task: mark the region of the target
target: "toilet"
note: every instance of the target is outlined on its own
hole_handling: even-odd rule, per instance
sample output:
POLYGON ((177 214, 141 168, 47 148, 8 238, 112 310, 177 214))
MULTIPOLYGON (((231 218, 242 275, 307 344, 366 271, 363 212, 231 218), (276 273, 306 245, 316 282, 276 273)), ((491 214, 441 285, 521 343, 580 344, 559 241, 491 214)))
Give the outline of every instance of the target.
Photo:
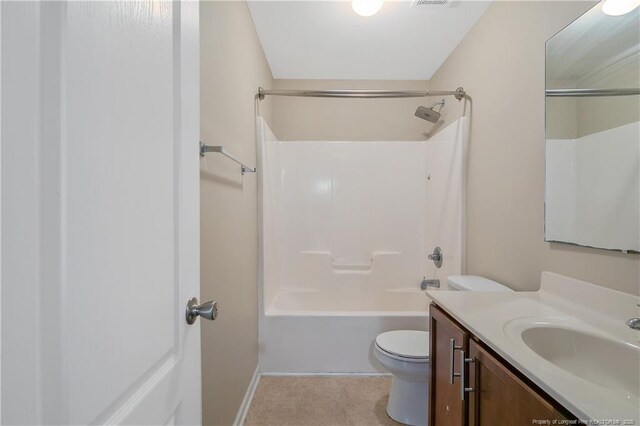
MULTIPOLYGON (((427 426, 427 412, 429 369, 429 332, 413 330, 396 330, 382 333, 376 337, 374 348, 375 357, 387 371, 391 373, 393 377, 392 387, 387 405, 387 413, 392 419, 405 424, 415 426, 427 426)), ((446 290, 455 291, 474 291, 495 292, 514 291, 499 283, 479 276, 448 276, 446 290)))

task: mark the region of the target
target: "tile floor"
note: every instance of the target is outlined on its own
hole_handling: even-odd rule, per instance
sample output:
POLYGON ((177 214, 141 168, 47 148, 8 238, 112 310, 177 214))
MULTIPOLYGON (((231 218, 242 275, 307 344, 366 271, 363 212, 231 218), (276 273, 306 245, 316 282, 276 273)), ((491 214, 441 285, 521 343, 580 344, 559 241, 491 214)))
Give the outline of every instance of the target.
POLYGON ((392 378, 388 376, 262 376, 260 380, 245 420, 245 426, 357 426, 400 425, 386 415, 386 406, 392 378))

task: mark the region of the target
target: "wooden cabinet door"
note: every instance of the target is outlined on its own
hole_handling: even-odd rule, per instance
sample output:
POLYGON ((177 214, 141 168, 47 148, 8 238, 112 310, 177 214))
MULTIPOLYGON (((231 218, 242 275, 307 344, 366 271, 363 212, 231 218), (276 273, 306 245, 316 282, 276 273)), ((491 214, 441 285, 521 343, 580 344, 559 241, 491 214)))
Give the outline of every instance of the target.
POLYGON ((529 426, 533 424, 532 420, 563 420, 567 419, 547 400, 535 390, 510 371, 502 362, 493 356, 476 342, 472 340, 469 344, 469 356, 473 361, 467 366, 469 377, 468 387, 473 387, 473 391, 467 394, 469 402, 469 426, 493 426, 500 425, 521 426, 529 426))
POLYGON ((460 351, 467 352, 470 335, 435 305, 433 303, 430 308, 430 376, 429 399, 429 424, 433 426, 462 426, 466 424, 466 410, 465 401, 461 400, 460 385, 460 367, 460 351))

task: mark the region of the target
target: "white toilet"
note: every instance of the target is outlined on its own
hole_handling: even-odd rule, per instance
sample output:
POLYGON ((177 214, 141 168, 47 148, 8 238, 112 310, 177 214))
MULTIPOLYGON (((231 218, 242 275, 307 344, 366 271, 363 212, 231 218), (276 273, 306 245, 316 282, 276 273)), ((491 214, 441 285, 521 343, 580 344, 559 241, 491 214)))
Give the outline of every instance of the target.
MULTIPOLYGON (((392 419, 405 424, 415 426, 422 426, 427 425, 427 412, 429 369, 429 333, 425 331, 407 330, 398 330, 382 333, 376 337, 374 354, 378 360, 393 376, 393 382, 387 406, 387 413, 392 419)), ((446 290, 461 291, 479 291, 492 292, 513 291, 507 287, 494 281, 478 276, 449 276, 447 280, 446 290)))

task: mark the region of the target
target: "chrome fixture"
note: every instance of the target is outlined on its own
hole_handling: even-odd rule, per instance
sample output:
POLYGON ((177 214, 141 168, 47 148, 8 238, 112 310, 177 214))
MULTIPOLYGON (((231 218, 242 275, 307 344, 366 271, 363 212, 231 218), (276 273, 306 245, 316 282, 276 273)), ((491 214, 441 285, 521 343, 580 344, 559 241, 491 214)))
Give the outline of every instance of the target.
POLYGON ((468 392, 473 392, 476 390, 471 387, 465 387, 466 376, 466 372, 465 363, 471 363, 475 362, 475 358, 466 358, 464 351, 460 351, 460 364, 461 368, 460 377, 460 398, 463 402, 465 399, 465 394, 468 392))
POLYGON ((432 253, 428 255, 428 259, 433 261, 436 267, 439 268, 442 266, 443 260, 443 253, 441 248, 440 247, 436 247, 432 253))
POLYGON ((640 95, 640 89, 634 88, 630 88, 626 89, 546 89, 546 96, 551 97, 587 97, 610 96, 619 96, 640 95))
POLYGON ((462 87, 458 87, 455 91, 404 91, 382 90, 265 90, 260 86, 256 95, 259 100, 263 100, 267 96, 283 96, 306 97, 346 98, 399 98, 422 97, 447 96, 453 96, 459 101, 468 96, 462 87))
POLYGON ((200 142, 200 156, 203 157, 206 153, 211 152, 216 152, 221 154, 225 156, 233 161, 237 163, 241 166, 241 174, 243 175, 248 172, 254 173, 258 170, 254 167, 250 167, 246 165, 225 150, 223 146, 212 146, 206 145, 200 142))
POLYGON ((626 325, 630 328, 634 330, 640 330, 640 318, 630 318, 626 323, 626 325))
POLYGON ((454 384, 455 377, 460 377, 461 373, 455 373, 454 368, 454 364, 455 350, 459 350, 463 351, 464 350, 463 346, 457 346, 454 338, 450 339, 449 356, 449 383, 454 384))
POLYGON ((460 346, 456 345, 455 339, 450 339, 449 354, 449 383, 454 384, 455 377, 458 377, 460 381, 460 399, 464 402, 466 393, 475 391, 475 389, 471 387, 465 387, 466 377, 466 371, 465 366, 466 364, 475 362, 475 358, 467 358, 464 351, 464 346, 460 346), (460 372, 457 374, 454 370, 454 359, 456 350, 460 351, 459 356, 460 372))
POLYGON ((415 116, 419 118, 423 119, 432 123, 436 123, 440 119, 441 115, 440 111, 435 111, 434 107, 435 108, 439 106, 441 111, 443 106, 444 108, 445 102, 444 98, 442 101, 436 103, 429 107, 419 106, 415 112, 415 116))
POLYGON ((420 286, 421 290, 425 291, 429 287, 439 288, 440 287, 440 283, 439 279, 427 279, 424 276, 420 286))
POLYGON ((217 318, 218 310, 217 301, 209 301, 199 305, 197 297, 193 297, 193 298, 189 300, 186 309, 186 321, 189 325, 193 324, 198 316, 210 320, 214 320, 217 318))

